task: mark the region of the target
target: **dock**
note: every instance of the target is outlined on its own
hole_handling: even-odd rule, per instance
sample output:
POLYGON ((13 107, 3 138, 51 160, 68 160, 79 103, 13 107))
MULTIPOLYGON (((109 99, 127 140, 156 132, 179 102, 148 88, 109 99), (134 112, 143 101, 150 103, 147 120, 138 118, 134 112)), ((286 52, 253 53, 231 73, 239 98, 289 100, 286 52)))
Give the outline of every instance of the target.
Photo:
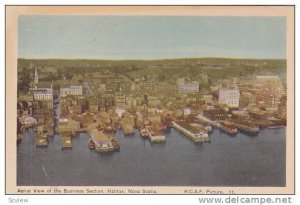
POLYGON ((190 125, 198 128, 203 130, 204 131, 208 132, 206 133, 211 133, 212 131, 212 130, 211 126, 205 125, 207 126, 203 126, 200 122, 192 122, 194 123, 190 123, 190 125))
POLYGON ((145 127, 146 132, 148 133, 148 137, 152 144, 153 143, 159 143, 166 142, 166 138, 163 132, 158 130, 155 130, 150 127, 145 127))
POLYGON ((48 147, 48 142, 49 144, 47 132, 44 128, 44 126, 38 126, 37 129, 36 137, 35 141, 36 147, 48 147))
POLYGON ((73 145, 72 147, 72 140, 70 136, 62 136, 61 139, 61 149, 72 149, 73 145))
POLYGON ((112 143, 112 141, 102 132, 104 131, 98 131, 98 129, 91 129, 93 130, 89 130, 88 132, 91 138, 90 141, 90 145, 92 141, 93 145, 94 143, 94 150, 97 152, 108 152, 116 150, 112 143))
POLYGON ((210 139, 207 132, 203 130, 193 126, 188 123, 184 121, 172 121, 172 126, 178 131, 182 133, 187 137, 192 140, 192 141, 196 143, 201 142, 210 142, 210 139))
POLYGON ((47 138, 43 138, 37 137, 35 143, 36 143, 36 147, 48 147, 48 142, 47 138))

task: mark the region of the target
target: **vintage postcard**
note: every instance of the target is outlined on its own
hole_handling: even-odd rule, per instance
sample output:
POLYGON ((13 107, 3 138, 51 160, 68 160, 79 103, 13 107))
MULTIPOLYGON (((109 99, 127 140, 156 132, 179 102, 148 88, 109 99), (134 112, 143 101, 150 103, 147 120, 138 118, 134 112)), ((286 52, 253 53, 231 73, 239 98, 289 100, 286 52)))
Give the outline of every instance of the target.
POLYGON ((6 6, 6 194, 294 194, 295 181, 294 114, 294 6, 6 6))

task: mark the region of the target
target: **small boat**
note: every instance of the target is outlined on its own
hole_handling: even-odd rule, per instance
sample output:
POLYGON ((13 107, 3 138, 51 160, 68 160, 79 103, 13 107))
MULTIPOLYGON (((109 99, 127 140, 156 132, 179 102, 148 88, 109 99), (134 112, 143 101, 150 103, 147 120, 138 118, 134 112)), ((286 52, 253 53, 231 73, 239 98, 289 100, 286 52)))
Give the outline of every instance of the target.
POLYGON ((120 145, 115 138, 111 138, 113 139, 111 140, 112 144, 117 152, 118 151, 120 150, 120 145))
POLYGON ((93 140, 91 138, 89 141, 89 148, 92 150, 96 149, 95 148, 95 144, 93 140))
POLYGON ((140 132, 141 137, 146 138, 150 137, 149 136, 149 135, 148 131, 144 128, 145 129, 141 129, 140 132))
POLYGON ((117 129, 112 125, 106 125, 104 128, 104 129, 98 131, 102 131, 108 133, 112 133, 117 131, 117 129))
POLYGON ((49 140, 48 139, 48 134, 47 130, 44 129, 44 126, 38 126, 37 129, 36 139, 35 141, 36 147, 48 147, 49 140))
POLYGON ((21 134, 17 134, 17 144, 20 144, 22 140, 22 138, 21 134))
POLYGON ((63 137, 61 138, 61 142, 62 146, 61 149, 72 149, 72 142, 71 137, 63 137))
POLYGON ((36 147, 48 147, 48 140, 45 138, 36 138, 36 147))

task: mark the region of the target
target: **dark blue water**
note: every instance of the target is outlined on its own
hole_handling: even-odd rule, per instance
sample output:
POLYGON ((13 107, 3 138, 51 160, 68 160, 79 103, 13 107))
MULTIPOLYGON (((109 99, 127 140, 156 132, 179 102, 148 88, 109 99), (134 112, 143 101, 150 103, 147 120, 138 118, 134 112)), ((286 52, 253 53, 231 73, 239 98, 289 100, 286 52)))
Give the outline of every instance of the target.
POLYGON ((135 136, 124 136, 120 130, 116 134, 121 146, 121 151, 108 154, 96 153, 88 149, 88 138, 84 133, 73 140, 73 150, 61 150, 60 137, 55 135, 54 141, 50 141, 48 148, 43 149, 34 147, 34 133, 24 134, 23 140, 17 149, 17 185, 64 186, 123 186, 127 185, 144 186, 161 186, 165 185, 172 186, 285 186, 285 156, 286 151, 285 128, 279 129, 262 129, 257 137, 252 137, 239 133, 235 138, 215 130, 211 137, 211 143, 195 144, 173 129, 166 133, 167 142, 163 144, 152 144, 147 140, 141 138, 136 131, 135 136))

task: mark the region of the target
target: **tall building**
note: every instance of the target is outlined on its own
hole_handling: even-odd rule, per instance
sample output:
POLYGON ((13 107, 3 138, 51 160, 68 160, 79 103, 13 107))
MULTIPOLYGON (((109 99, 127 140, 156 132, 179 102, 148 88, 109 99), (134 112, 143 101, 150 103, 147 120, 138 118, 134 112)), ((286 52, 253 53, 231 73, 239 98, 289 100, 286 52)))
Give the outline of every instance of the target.
POLYGON ((239 89, 235 88, 220 88, 219 91, 219 104, 225 104, 229 106, 230 107, 239 107, 239 102, 240 94, 239 89))

